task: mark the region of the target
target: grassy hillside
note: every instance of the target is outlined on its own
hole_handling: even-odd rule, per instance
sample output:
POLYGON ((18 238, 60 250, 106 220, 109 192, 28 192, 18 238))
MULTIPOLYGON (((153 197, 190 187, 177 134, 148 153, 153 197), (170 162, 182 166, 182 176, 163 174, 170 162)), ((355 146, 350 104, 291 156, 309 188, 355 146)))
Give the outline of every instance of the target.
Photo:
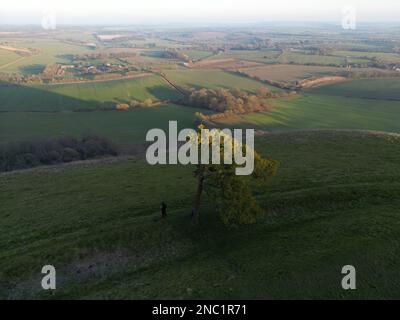
POLYGON ((312 89, 311 92, 318 93, 329 95, 363 98, 368 99, 391 100, 400 100, 400 78, 389 78, 387 79, 368 79, 345 81, 312 89))
POLYGON ((118 103, 128 103, 131 99, 142 100, 149 98, 156 100, 164 100, 175 99, 181 95, 160 77, 156 76, 138 78, 86 83, 51 85, 17 86, 19 85, 0 84, 0 94, 2 98, 0 101, 0 111, 55 111, 97 108, 105 105, 112 106, 118 103))
POLYGON ((57 137, 66 135, 79 136, 92 133, 107 137, 117 142, 126 143, 144 143, 147 131, 154 128, 168 129, 168 120, 177 120, 180 128, 189 128, 193 126, 195 121, 195 112, 200 111, 205 112, 199 109, 170 104, 152 108, 123 111, 70 112, 52 113, 35 112, 33 113, 28 112, 16 113, 0 113, 0 142, 16 141, 57 137))
POLYGON ((400 79, 363 79, 339 82, 318 87, 304 91, 297 97, 285 99, 278 99, 273 101, 274 109, 270 112, 257 113, 222 121, 221 125, 249 127, 254 127, 265 130, 272 131, 312 129, 355 129, 374 130, 390 132, 400 132, 400 104, 399 100, 400 84, 400 79))
POLYGON ((356 129, 375 130, 391 132, 400 132, 400 103, 396 101, 373 100, 321 94, 307 93, 294 98, 280 99, 273 102, 275 108, 271 111, 251 114, 219 122, 220 125, 225 126, 253 127, 264 130, 271 131, 279 131, 309 129, 356 129))
POLYGON ((259 189, 257 194, 267 213, 266 217, 256 225, 229 231, 220 224, 207 204, 203 208, 202 224, 196 229, 189 226, 189 216, 195 185, 191 167, 178 166, 150 167, 141 159, 78 164, 0 175, 0 199, 2 206, 0 213, 0 298, 51 298, 231 298, 396 298, 400 288, 398 273, 400 266, 398 257, 400 229, 399 225, 400 185, 400 138, 396 135, 326 131, 273 135, 258 141, 258 148, 264 155, 282 162, 279 174, 270 185, 259 189), (56 292, 46 293, 40 290, 41 266, 51 263, 57 267, 58 285, 56 292), (350 292, 341 291, 341 268, 349 263, 357 268, 358 290, 350 292), (169 219, 159 221, 159 203, 164 200, 169 204, 169 219))

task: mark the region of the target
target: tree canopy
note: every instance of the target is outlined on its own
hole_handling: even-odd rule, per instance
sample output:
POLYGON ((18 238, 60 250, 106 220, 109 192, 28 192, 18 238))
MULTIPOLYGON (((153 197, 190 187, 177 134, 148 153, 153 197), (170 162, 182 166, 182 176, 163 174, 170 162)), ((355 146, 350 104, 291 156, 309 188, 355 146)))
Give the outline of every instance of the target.
MULTIPOLYGON (((222 160, 225 151, 224 147, 232 147, 234 152, 254 152, 254 172, 249 176, 240 176, 236 175, 236 170, 240 165, 233 159, 232 164, 198 164, 195 173, 198 185, 193 212, 193 224, 199 223, 201 199, 204 190, 207 193, 217 213, 225 225, 231 226, 255 223, 259 217, 263 216, 263 210, 259 205, 253 194, 253 187, 257 184, 264 184, 277 173, 279 165, 277 161, 264 159, 254 150, 219 131, 217 132, 223 137, 220 140, 220 151, 222 160), (230 143, 225 143, 227 138, 230 143)), ((200 150, 202 143, 207 143, 211 147, 213 137, 211 136, 206 140, 199 139, 198 144, 200 150)), ((205 126, 200 125, 198 131, 200 132, 205 126)))

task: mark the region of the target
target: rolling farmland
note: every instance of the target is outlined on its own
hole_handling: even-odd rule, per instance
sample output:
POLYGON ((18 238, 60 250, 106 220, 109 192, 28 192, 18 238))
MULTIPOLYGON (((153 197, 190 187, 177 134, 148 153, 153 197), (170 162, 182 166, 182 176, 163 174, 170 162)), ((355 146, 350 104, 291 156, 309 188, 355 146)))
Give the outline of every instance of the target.
MULTIPOLYGON (((396 26, 361 26, 355 30, 345 30, 334 24, 287 25, 269 24, 183 27, 179 25, 59 26, 54 31, 32 26, 0 26, 0 263, 0 299, 396 299, 400 288, 397 274, 399 269, 400 143, 400 69, 400 36, 396 26), (255 151, 267 159, 276 160, 279 165, 276 175, 266 182, 232 176, 230 164, 210 169, 203 165, 151 165, 145 160, 146 136, 150 129, 168 130, 170 121, 178 121, 178 129, 199 128, 201 122, 206 128, 255 129, 255 151), (40 267, 50 262, 57 267, 57 291, 42 291, 40 285, 40 267), (350 263, 357 267, 357 290, 343 291, 340 286, 341 268, 350 263), (240 220, 238 225, 226 224, 226 212, 240 220), (161 219, 160 205, 163 201, 167 206, 167 218, 161 219), (200 221, 196 225, 194 210, 199 203, 200 221), (204 188, 204 195, 198 203, 198 191, 204 188), (321 83, 334 77, 335 83, 321 83), (201 90, 218 88, 233 90, 201 90)), ((262 165, 253 177, 261 178, 267 169, 262 165)))

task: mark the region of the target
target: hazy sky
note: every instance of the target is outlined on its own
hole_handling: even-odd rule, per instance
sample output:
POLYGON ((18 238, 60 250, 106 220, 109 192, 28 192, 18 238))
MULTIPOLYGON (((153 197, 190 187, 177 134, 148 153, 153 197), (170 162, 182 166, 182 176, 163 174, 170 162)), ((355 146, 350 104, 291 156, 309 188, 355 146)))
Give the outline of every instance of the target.
POLYGON ((55 11, 58 23, 128 23, 133 24, 137 23, 192 22, 271 21, 331 21, 340 23, 344 6, 351 5, 355 7, 357 11, 358 21, 362 22, 373 21, 400 21, 400 0, 0 0, 0 23, 39 23, 45 11, 55 11))

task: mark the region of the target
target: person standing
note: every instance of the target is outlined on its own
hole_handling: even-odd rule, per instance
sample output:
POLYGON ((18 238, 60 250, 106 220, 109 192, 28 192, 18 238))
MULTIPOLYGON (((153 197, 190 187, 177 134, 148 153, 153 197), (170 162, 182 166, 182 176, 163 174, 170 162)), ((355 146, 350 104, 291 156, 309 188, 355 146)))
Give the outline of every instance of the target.
POLYGON ((165 202, 163 201, 161 204, 161 208, 160 206, 162 218, 166 218, 167 216, 167 206, 165 202))

